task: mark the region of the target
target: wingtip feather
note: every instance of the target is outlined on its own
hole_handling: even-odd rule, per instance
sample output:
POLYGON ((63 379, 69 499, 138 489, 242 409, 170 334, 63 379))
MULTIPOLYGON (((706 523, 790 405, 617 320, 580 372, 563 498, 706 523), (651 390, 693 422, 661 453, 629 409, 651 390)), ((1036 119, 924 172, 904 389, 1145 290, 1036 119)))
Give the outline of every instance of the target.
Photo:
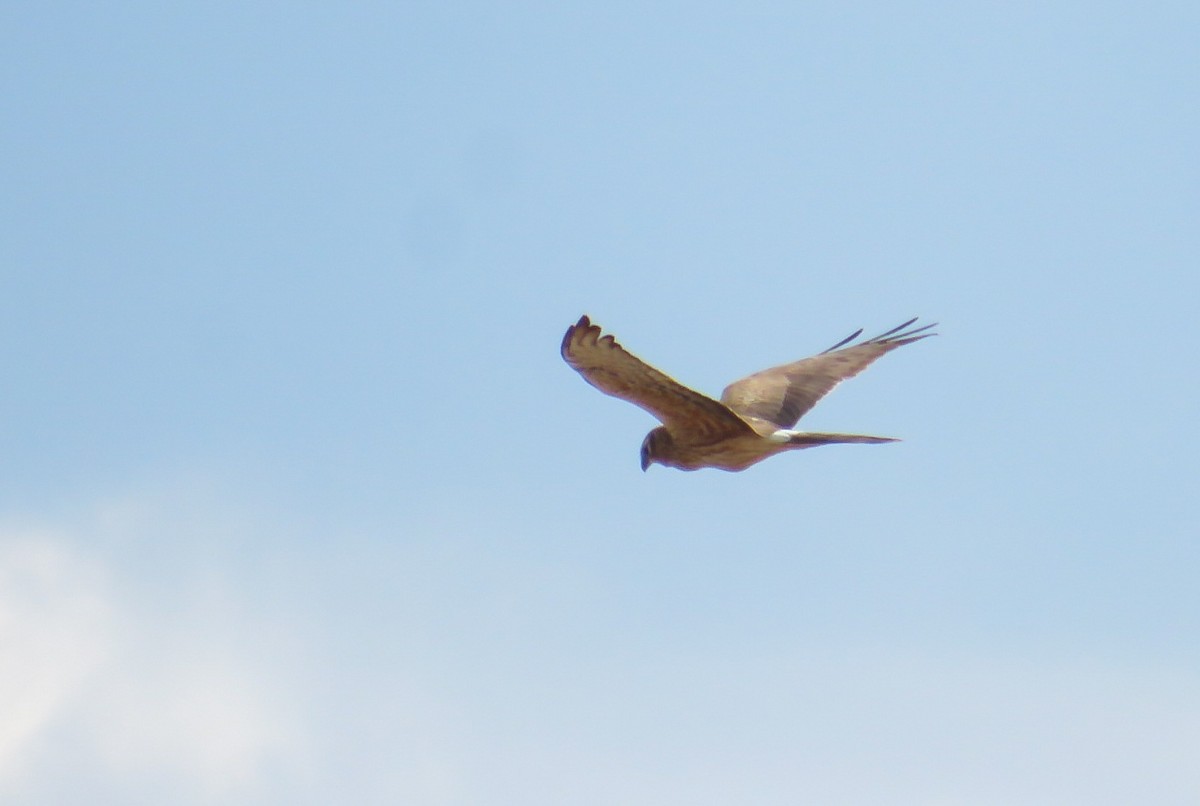
POLYGON ((826 353, 831 352, 847 344, 857 338, 863 331, 862 327, 832 346, 821 352, 826 353))
POLYGON ((564 359, 571 363, 570 353, 573 347, 582 344, 593 345, 605 340, 615 345, 615 340, 611 335, 601 336, 601 328, 592 323, 588 315, 584 313, 575 324, 568 327, 560 347, 560 353, 564 359))
POLYGON ((584 314, 580 318, 574 325, 569 326, 564 335, 560 348, 560 353, 564 359, 568 359, 570 347, 575 339, 576 333, 583 329, 587 329, 591 327, 591 323, 588 315, 584 314))

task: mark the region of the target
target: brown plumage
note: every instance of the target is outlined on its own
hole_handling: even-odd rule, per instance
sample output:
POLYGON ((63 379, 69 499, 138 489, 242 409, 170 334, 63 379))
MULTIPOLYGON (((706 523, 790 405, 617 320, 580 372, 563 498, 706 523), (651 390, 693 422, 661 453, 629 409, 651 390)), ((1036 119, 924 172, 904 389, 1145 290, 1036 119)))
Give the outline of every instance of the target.
POLYGON ((862 333, 861 329, 818 355, 755 373, 726 387, 719 402, 686 387, 631 354, 585 316, 567 330, 561 345, 562 358, 589 383, 605 393, 631 402, 657 417, 663 425, 652 430, 641 444, 641 469, 654 462, 686 470, 713 467, 737 472, 777 453, 825 444, 894 442, 894 438, 850 434, 791 431, 800 417, 843 380, 855 376, 886 352, 936 334, 924 332, 936 325, 907 329, 916 322, 915 318, 876 337, 849 345, 862 333))

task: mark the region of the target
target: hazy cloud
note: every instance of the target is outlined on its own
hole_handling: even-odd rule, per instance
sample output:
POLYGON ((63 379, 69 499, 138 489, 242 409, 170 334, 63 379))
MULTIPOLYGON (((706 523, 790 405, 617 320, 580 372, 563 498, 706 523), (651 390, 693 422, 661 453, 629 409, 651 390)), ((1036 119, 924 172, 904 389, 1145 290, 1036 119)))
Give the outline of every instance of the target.
POLYGON ((545 581, 553 570, 537 553, 501 557, 451 550, 416 550, 420 535, 318 541, 305 557, 288 556, 277 546, 306 537, 264 515, 244 519, 219 506, 141 498, 99 508, 95 526, 0 530, 0 788, 13 803, 63 802, 64 793, 87 791, 91 803, 245 803, 624 804, 922 804, 1191 804, 1200 794, 1200 698, 1189 670, 1167 658, 1117 661, 1026 650, 842 644, 779 636, 769 645, 727 633, 661 642, 632 641, 598 612, 605 580, 573 567, 571 595, 545 581), (274 578, 262 568, 283 565, 274 578))
POLYGON ((99 668, 112 661, 110 656, 114 618, 101 568, 72 551, 63 540, 49 533, 8 529, 0 531, 0 659, 0 781, 7 782, 19 775, 30 754, 37 751, 40 737, 48 726, 78 705, 81 690, 99 668))
POLYGON ((222 594, 185 605, 131 595, 124 589, 118 555, 84 547, 88 542, 70 531, 0 529, 0 710, 0 790, 35 798, 57 779, 79 777, 99 792, 138 780, 168 782, 201 798, 253 786, 265 767, 299 744, 299 728, 285 677, 237 637, 248 626, 238 618, 236 602, 221 601, 222 594), (62 764, 64 747, 70 747, 71 764, 62 764), (54 770, 47 780, 39 773, 54 770))

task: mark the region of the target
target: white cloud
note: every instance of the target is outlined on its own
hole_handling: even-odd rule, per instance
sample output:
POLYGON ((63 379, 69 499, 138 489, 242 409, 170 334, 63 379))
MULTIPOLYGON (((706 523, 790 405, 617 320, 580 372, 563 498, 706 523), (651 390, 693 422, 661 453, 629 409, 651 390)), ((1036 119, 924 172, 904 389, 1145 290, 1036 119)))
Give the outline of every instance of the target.
POLYGON ((97 751, 114 773, 124 776, 154 774, 174 775, 215 794, 250 784, 275 753, 287 749, 294 728, 271 700, 265 682, 237 659, 201 649, 181 647, 160 664, 112 669, 97 687, 97 700, 81 710, 97 751))
POLYGON ((41 735, 53 721, 78 704, 78 696, 90 676, 109 659, 113 616, 99 568, 70 549, 61 539, 49 534, 23 530, 0 530, 0 767, 0 783, 18 776, 41 735))
POLYGON ((900 805, 1200 803, 1200 696, 1191 670, 1169 657, 1125 661, 1057 655, 1041 646, 954 653, 935 647, 838 647, 785 634, 679 632, 606 614, 609 579, 536 552, 469 551, 475 544, 389 535, 317 540, 259 519, 211 515, 223 508, 147 500, 106 505, 94 523, 51 530, 0 528, 0 800, 17 803, 64 803, 63 786, 88 793, 87 803, 202 803, 645 804, 896 804, 900 805))
MULTIPOLYGON (((0 746, 0 790, 34 800, 57 785, 50 779, 77 775, 100 791, 115 790, 134 780, 172 782, 172 788, 193 793, 197 800, 252 789, 266 770, 297 751, 301 743, 300 721, 286 676, 269 653, 269 639, 256 646, 244 636, 273 631, 240 611, 236 597, 197 578, 180 578, 167 599, 130 592, 131 576, 120 568, 121 552, 97 550, 94 530, 0 530, 0 746)), ((138 537, 121 535, 136 544, 138 537)))

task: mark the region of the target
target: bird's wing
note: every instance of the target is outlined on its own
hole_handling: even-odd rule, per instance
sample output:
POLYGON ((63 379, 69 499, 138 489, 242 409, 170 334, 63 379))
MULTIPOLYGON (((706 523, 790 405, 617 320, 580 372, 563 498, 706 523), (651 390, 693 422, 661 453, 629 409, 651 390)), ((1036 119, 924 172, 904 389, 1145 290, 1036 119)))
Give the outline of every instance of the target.
POLYGON ((780 428, 789 429, 825 395, 842 381, 855 376, 881 356, 892 350, 935 334, 925 332, 936 324, 907 329, 916 322, 915 318, 878 336, 846 347, 862 333, 861 329, 832 347, 818 355, 756 373, 733 383, 724 390, 721 401, 739 416, 769 422, 780 428))
POLYGON ((648 411, 662 422, 675 437, 684 436, 703 441, 716 440, 731 436, 753 433, 749 425, 725 405, 686 387, 632 355, 617 343, 612 335, 601 335, 601 328, 591 323, 586 315, 566 331, 561 347, 563 359, 590 384, 605 393, 628 401, 648 411))

